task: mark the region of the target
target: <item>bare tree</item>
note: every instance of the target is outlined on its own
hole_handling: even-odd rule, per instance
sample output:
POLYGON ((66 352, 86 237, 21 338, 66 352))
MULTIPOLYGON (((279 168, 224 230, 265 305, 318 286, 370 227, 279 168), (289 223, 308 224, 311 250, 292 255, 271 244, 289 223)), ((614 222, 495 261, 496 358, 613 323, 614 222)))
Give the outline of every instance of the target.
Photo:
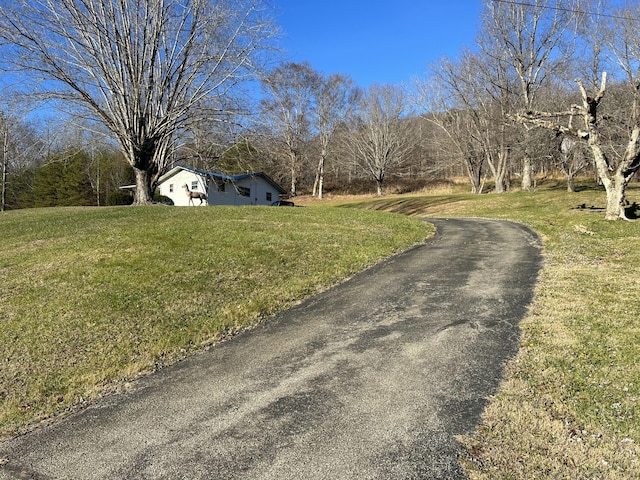
POLYGON ((9 203, 8 194, 11 190, 12 174, 35 164, 41 160, 46 147, 46 143, 39 139, 33 126, 26 122, 22 114, 17 114, 14 105, 8 106, 4 110, 0 110, 0 160, 1 164, 0 181, 0 211, 5 211, 9 203), (13 113, 9 113, 9 108, 13 106, 13 113))
MULTIPOLYGON (((488 1, 486 4, 483 33, 478 40, 484 55, 500 62, 506 61, 517 78, 522 109, 526 111, 536 107, 536 96, 540 88, 559 75, 569 65, 572 52, 572 45, 567 34, 574 22, 574 10, 572 1, 533 0, 526 2, 488 1)), ((532 153, 525 150, 522 168, 522 188, 528 191, 532 186, 532 153)))
POLYGON ((268 121, 284 148, 285 155, 288 159, 291 183, 290 193, 292 197, 296 195, 298 170, 302 162, 304 146, 310 137, 310 128, 312 109, 316 91, 321 77, 309 64, 305 63, 285 63, 271 71, 262 81, 263 89, 265 96, 262 101, 263 110, 268 121))
POLYGON ((0 211, 5 211, 6 205, 7 182, 9 169, 9 160, 12 144, 9 132, 8 123, 4 113, 0 112, 0 154, 2 157, 1 188, 0 203, 0 211))
POLYGON ((605 218, 610 220, 627 219, 625 210, 626 202, 626 189, 633 176, 640 167, 640 83, 637 83, 633 102, 633 117, 628 141, 623 157, 617 162, 612 161, 611 157, 607 155, 601 141, 598 109, 606 91, 606 73, 603 73, 599 89, 595 94, 589 95, 580 80, 576 80, 582 99, 582 105, 572 105, 568 110, 557 112, 542 112, 532 111, 519 114, 514 117, 518 121, 531 123, 587 141, 593 155, 598 175, 605 188, 607 196, 607 202, 605 218), (582 122, 578 126, 574 125, 574 117, 581 118, 582 122), (566 124, 556 122, 558 118, 567 120, 566 124))
POLYGON ((347 146, 358 163, 376 182, 378 197, 383 195, 383 183, 387 173, 401 164, 417 142, 417 138, 411 131, 410 125, 403 120, 407 107, 407 102, 403 91, 398 87, 391 85, 372 85, 362 97, 359 103, 359 120, 352 125, 352 130, 347 139, 347 146))
POLYGON ((320 81, 316 93, 314 122, 320 142, 320 153, 312 193, 319 198, 323 198, 324 172, 331 138, 339 124, 345 121, 347 115, 357 99, 358 90, 354 88, 352 80, 347 75, 333 74, 320 81))
POLYGON ((504 117, 513 107, 512 82, 503 59, 489 57, 480 52, 465 51, 459 61, 455 62, 444 58, 432 68, 433 75, 440 88, 445 90, 446 103, 441 105, 443 110, 460 117, 449 123, 450 128, 464 128, 464 132, 451 132, 452 136, 460 133, 466 136, 457 139, 462 154, 476 181, 480 169, 486 163, 493 176, 495 193, 502 193, 508 189, 509 181, 509 170, 513 139, 513 128, 504 121, 504 117))
POLYGON ((576 80, 582 102, 570 106, 564 111, 554 112, 526 111, 516 116, 517 120, 538 125, 585 141, 592 153, 598 177, 605 188, 607 197, 606 218, 611 220, 626 219, 626 188, 635 174, 640 168, 640 79, 637 67, 640 60, 640 41, 637 34, 640 6, 619 8, 605 17, 599 11, 595 19, 606 33, 598 37, 589 37, 594 55, 601 55, 604 49, 614 61, 615 65, 624 78, 628 94, 627 99, 626 110, 618 110, 615 115, 609 115, 605 121, 601 112, 601 104, 607 90, 607 74, 603 72, 600 81, 590 93, 581 80, 576 80), (625 134, 626 142, 620 155, 606 145, 606 139, 603 133, 607 123, 617 123, 617 135, 625 134))
MULTIPOLYGON (((424 118, 438 129, 439 134, 434 137, 431 142, 431 148, 437 148, 452 162, 462 162, 471 184, 472 193, 482 193, 486 179, 485 168, 485 155, 482 143, 477 137, 474 119, 474 113, 470 111, 455 98, 455 92, 451 92, 447 87, 447 83, 441 75, 445 73, 446 69, 436 71, 427 79, 416 79, 414 86, 415 95, 413 100, 416 105, 426 111, 424 118)), ((441 60, 440 65, 448 62, 441 60)))
POLYGON ((438 124, 446 133, 447 142, 445 144, 450 148, 454 146, 463 160, 467 174, 471 184, 471 191, 478 194, 482 194, 487 177, 486 168, 486 160, 488 157, 484 151, 483 142, 478 140, 477 134, 478 132, 474 121, 473 114, 463 110, 453 109, 445 112, 436 121, 434 117, 434 123, 438 124))
POLYGON ((575 192, 575 181, 578 175, 586 169, 590 163, 588 159, 584 154, 581 143, 576 139, 569 136, 564 136, 560 145, 560 150, 561 156, 559 164, 560 169, 567 180, 567 192, 575 192))
POLYGON ((170 154, 185 127, 201 118, 213 118, 231 108, 230 93, 237 84, 253 76, 259 56, 273 30, 257 0, 56 0, 2 0, 0 4, 0 41, 4 44, 3 65, 31 76, 40 97, 58 100, 103 123, 118 142, 124 156, 134 169, 136 178, 135 204, 146 204, 152 202, 152 192, 159 176, 165 171, 170 154))

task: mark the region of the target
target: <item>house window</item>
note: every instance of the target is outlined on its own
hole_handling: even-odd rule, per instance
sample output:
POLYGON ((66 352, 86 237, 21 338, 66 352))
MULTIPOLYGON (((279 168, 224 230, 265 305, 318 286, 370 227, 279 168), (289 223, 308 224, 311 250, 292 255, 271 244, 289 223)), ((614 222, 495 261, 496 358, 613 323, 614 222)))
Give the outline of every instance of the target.
POLYGON ((272 192, 266 192, 266 201, 271 202, 272 200, 272 192))
POLYGON ((192 181, 191 188, 191 190, 197 190, 198 188, 198 181, 196 180, 194 181, 192 181))
POLYGON ((169 186, 169 192, 173 192, 174 190, 173 191, 174 186, 175 185, 171 184, 169 186))
POLYGON ((251 195, 251 193, 250 188, 244 187, 238 187, 237 189, 240 196, 246 197, 250 197, 251 195))
POLYGON ((225 188, 226 184, 225 182, 219 182, 218 184, 217 182, 218 191, 221 192, 225 192, 225 188))

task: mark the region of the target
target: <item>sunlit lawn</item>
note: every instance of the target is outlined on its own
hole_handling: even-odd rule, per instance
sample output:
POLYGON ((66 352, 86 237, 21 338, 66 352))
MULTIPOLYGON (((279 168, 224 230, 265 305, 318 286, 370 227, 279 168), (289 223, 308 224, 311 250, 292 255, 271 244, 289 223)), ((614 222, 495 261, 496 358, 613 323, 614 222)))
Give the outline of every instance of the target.
MULTIPOLYGON (((366 209, 389 210, 415 217, 474 216, 508 219, 524 223, 539 233, 543 241, 545 261, 529 316, 523 321, 520 353, 507 365, 503 385, 486 410, 477 435, 460 439, 468 453, 463 459, 471 478, 521 479, 548 478, 640 478, 640 423, 636 409, 640 394, 640 278, 640 225, 636 222, 608 222, 603 219, 604 193, 593 187, 573 194, 543 185, 537 191, 482 195, 457 193, 402 196, 348 203, 350 208, 313 207, 294 209, 252 208, 142 208, 25 210, 0 215, 0 402, 0 431, 5 435, 17 433, 28 424, 94 398, 143 372, 147 372, 264 319, 298 300, 426 237, 427 231, 419 221, 366 209)), ((640 189, 634 184, 628 199, 640 202, 640 189)))
POLYGON ((188 208, 156 206, 146 207, 32 209, 0 213, 0 334, 0 436, 15 434, 38 421, 84 404, 144 372, 148 372, 264 320, 302 298, 339 281, 393 253, 425 239, 429 230, 423 222, 392 214, 349 209, 315 208, 226 207, 188 208))

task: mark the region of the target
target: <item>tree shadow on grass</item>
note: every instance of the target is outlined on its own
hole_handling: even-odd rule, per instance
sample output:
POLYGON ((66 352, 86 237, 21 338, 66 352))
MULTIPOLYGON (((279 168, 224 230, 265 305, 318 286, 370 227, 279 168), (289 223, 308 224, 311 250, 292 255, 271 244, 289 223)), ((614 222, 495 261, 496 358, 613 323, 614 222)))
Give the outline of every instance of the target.
POLYGON ((631 220, 635 220, 639 218, 640 218, 640 205, 637 204, 637 202, 634 202, 625 208, 625 214, 627 219, 631 220))
POLYGON ((600 212, 605 211, 605 208, 592 206, 594 205, 589 206, 588 207, 586 203, 583 203, 573 208, 576 210, 583 210, 593 212, 600 212))
MULTIPOLYGON (((640 216, 640 205, 636 202, 634 202, 625 207, 625 215, 627 219, 632 220, 637 220, 640 216)), ((592 206, 588 206, 584 203, 574 207, 574 210, 580 210, 590 212, 601 212, 605 211, 605 208, 592 206)))

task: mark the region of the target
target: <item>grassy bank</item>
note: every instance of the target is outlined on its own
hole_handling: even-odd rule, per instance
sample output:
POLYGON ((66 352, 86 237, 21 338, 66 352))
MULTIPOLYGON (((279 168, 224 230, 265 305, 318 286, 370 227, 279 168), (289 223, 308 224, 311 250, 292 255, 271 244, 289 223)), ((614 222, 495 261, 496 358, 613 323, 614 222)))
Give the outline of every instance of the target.
POLYGON ((0 214, 0 405, 0 437, 16 434, 32 423, 82 405, 142 373, 149 372, 259 322, 308 295, 337 282, 397 251, 424 239, 429 231, 422 222, 379 212, 324 208, 222 208, 123 207, 119 208, 74 208, 21 210, 0 214))
MULTIPOLYGON (((515 220, 527 224, 543 238, 545 262, 529 317, 521 323, 522 333, 520 353, 506 366, 506 378, 487 409, 477 435, 461 439, 470 454, 464 461, 471 479, 531 479, 535 478, 612 479, 640 478, 640 412, 637 407, 640 396, 640 275, 640 222, 609 222, 604 220, 604 192, 594 188, 571 194, 558 189, 481 196, 469 195, 406 197, 369 202, 360 206, 426 216, 477 216, 515 220)), ((640 201, 640 189, 635 185, 629 192, 630 201, 640 201)))

